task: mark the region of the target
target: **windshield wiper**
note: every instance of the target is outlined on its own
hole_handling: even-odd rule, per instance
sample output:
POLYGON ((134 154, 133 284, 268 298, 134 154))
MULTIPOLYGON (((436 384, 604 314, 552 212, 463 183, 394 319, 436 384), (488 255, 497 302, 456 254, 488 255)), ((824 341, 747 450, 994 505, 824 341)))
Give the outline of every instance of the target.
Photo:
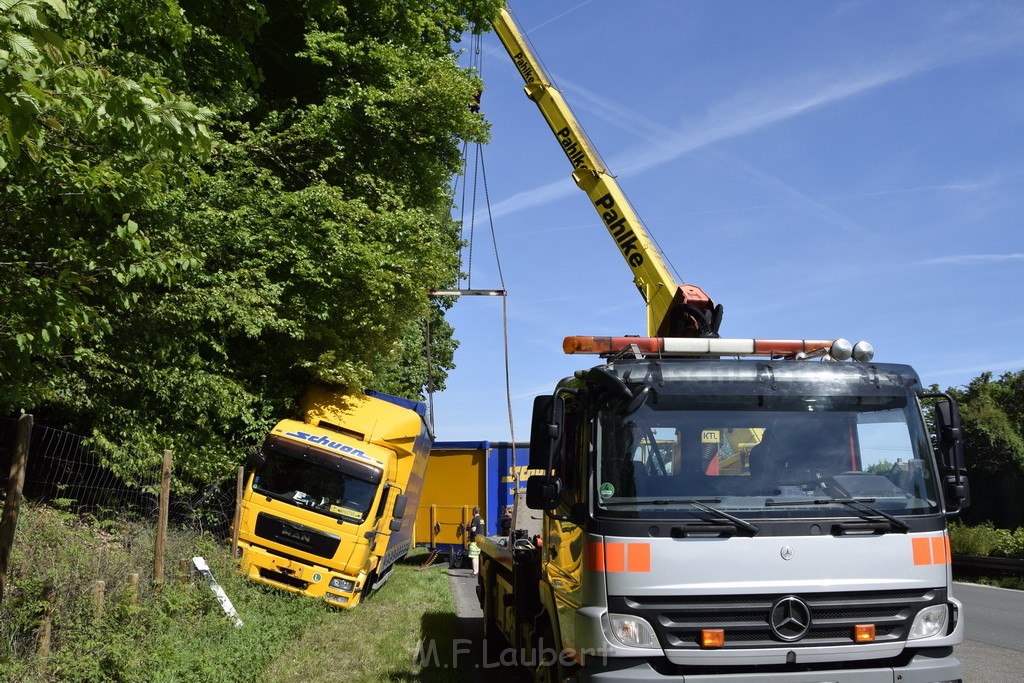
POLYGON ((711 502, 717 503, 721 502, 721 498, 705 499, 681 498, 679 499, 658 499, 650 502, 654 505, 667 505, 684 504, 691 505, 702 511, 714 516, 720 521, 725 520, 747 531, 752 536, 759 534, 759 528, 757 525, 719 509, 704 503, 711 502))
MULTIPOLYGON (((674 498, 670 499, 606 501, 600 504, 607 507, 631 505, 647 505, 658 506, 681 505, 690 505, 718 518, 719 523, 725 521, 733 527, 743 528, 753 536, 759 534, 759 527, 748 521, 711 506, 706 503, 721 503, 723 499, 716 497, 709 498, 674 498)), ((704 525, 714 526, 714 522, 705 521, 704 525)))
POLYGON ((865 519, 871 521, 878 521, 879 516, 903 532, 909 531, 910 526, 904 521, 869 504, 876 502, 876 498, 816 498, 803 500, 784 501, 766 500, 765 507, 782 506, 809 505, 824 505, 836 503, 844 505, 859 513, 865 519), (877 516, 873 520, 871 515, 877 516))

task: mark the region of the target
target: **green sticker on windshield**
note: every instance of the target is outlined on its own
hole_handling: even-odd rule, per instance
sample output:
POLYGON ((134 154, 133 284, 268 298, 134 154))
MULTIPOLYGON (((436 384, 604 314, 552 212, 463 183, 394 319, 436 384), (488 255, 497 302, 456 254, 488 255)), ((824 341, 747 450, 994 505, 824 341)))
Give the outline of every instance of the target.
POLYGON ((600 496, 603 498, 608 498, 614 495, 615 491, 614 486, 610 483, 605 482, 601 485, 599 489, 600 496))

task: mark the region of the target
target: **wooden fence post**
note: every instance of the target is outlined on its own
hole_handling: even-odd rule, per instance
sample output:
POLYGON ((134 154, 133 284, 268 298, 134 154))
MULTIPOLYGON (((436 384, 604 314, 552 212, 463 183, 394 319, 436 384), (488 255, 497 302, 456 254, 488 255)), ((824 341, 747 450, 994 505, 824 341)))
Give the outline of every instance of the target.
POLYGON ((0 602, 2 602, 9 561, 13 544, 26 473, 26 466, 33 423, 33 417, 29 414, 22 414, 17 423, 15 447, 11 465, 7 488, 7 495, 0 524, 0 602))
POLYGON ((51 648, 52 626, 52 604, 54 589, 53 584, 47 583, 44 588, 43 596, 44 606, 43 620, 38 635, 38 659, 39 657, 38 669, 41 674, 46 673, 51 648))
POLYGON ((93 598, 94 605, 93 622, 95 624, 101 620, 104 608, 106 583, 102 580, 96 580, 94 585, 93 598))
POLYGON ((233 519, 231 553, 232 558, 237 557, 238 543, 240 530, 241 506, 244 489, 244 466, 239 466, 237 472, 235 507, 234 515, 233 519))
POLYGON ((138 599, 139 581, 139 573, 129 573, 128 592, 128 596, 129 604, 135 605, 138 599))
POLYGON ((164 450, 163 459, 158 517, 156 535, 153 580, 155 585, 162 583, 164 574, 163 569, 164 552, 166 540, 169 512, 169 500, 173 455, 172 450, 164 450))

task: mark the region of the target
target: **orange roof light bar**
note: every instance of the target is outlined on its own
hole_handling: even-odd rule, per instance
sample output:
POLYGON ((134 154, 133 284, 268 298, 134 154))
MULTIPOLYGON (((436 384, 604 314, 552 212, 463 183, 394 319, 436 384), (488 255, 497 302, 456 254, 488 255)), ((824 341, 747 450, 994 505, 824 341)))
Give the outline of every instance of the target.
POLYGON ((725 356, 772 356, 803 357, 828 355, 833 347, 846 349, 851 345, 845 340, 775 340, 663 337, 628 337, 570 336, 563 339, 563 349, 566 354, 618 354, 635 346, 639 352, 652 354, 714 357, 725 356))
POLYGON ((636 344, 639 351, 646 353, 658 353, 663 352, 663 338, 639 337, 572 336, 563 338, 563 351, 567 354, 583 353, 588 354, 606 354, 617 353, 629 348, 631 344, 636 344))

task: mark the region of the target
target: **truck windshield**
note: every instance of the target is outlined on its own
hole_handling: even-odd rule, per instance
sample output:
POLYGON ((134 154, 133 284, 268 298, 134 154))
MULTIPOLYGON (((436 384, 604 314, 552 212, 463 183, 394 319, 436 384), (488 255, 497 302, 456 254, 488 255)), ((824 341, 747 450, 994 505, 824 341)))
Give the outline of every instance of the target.
POLYGON ((863 516, 867 509, 884 518, 937 513, 939 502, 930 446, 916 403, 905 396, 840 397, 830 396, 739 396, 713 397, 687 396, 657 400, 626 417, 609 410, 599 416, 597 434, 597 513, 611 517, 692 518, 697 509, 686 500, 714 501, 714 508, 744 519, 863 516))
POLYGON ((381 469, 328 454, 323 454, 310 447, 284 447, 280 441, 277 445, 266 444, 264 448, 265 462, 256 470, 253 487, 254 492, 348 522, 359 523, 365 520, 374 500, 382 474, 381 469))

